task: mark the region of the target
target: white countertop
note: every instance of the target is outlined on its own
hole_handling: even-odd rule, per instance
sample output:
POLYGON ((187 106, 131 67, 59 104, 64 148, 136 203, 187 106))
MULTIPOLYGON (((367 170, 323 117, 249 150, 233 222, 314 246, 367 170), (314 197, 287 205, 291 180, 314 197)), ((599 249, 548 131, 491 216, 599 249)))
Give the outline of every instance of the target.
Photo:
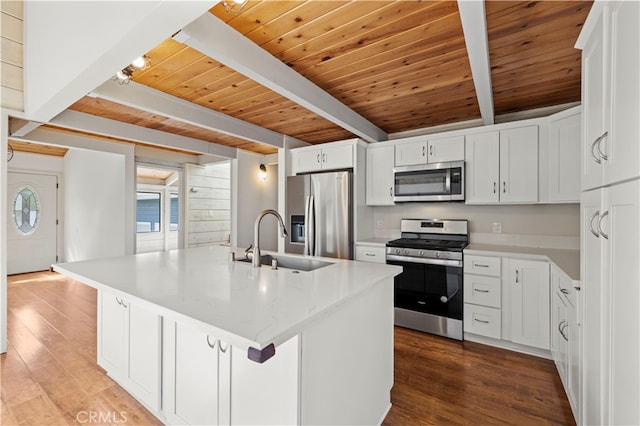
POLYGON ((391 278, 401 272, 401 268, 391 265, 318 258, 336 263, 313 271, 295 273, 289 269, 273 270, 269 267, 253 268, 250 263, 229 262, 229 247, 209 246, 53 265, 54 270, 98 289, 110 291, 117 295, 142 304, 149 304, 161 314, 182 322, 190 323, 235 346, 261 349, 272 343, 277 346, 302 331, 306 324, 326 314, 382 280, 391 278))
POLYGON ((367 246, 382 247, 386 247, 386 243, 392 239, 382 238, 372 238, 370 239, 358 240, 355 245, 367 246))
POLYGON ((528 247, 475 244, 469 244, 464 250, 464 254, 481 255, 493 255, 502 256, 521 257, 540 260, 551 261, 571 279, 575 281, 580 281, 580 254, 579 250, 569 250, 528 247))

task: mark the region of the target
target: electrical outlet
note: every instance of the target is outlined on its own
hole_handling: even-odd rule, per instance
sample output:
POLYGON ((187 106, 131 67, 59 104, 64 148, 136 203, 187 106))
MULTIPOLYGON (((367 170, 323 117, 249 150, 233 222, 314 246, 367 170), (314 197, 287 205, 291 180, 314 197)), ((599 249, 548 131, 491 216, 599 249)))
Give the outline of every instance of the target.
POLYGON ((376 228, 379 229, 383 229, 384 227, 384 225, 383 220, 378 220, 376 224, 376 228))
POLYGON ((502 223, 500 222, 494 222, 493 225, 493 233, 498 233, 498 234, 502 233, 502 223))

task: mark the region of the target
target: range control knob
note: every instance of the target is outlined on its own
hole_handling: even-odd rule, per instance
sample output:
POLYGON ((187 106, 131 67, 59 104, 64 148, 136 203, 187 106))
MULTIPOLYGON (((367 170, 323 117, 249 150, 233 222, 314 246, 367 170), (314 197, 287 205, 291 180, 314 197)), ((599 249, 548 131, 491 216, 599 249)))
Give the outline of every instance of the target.
POLYGON ((424 255, 424 251, 420 251, 419 254, 419 255, 423 257, 424 255))
POLYGON ((435 256, 438 258, 442 257, 441 256, 441 254, 439 251, 435 253, 435 256))
POLYGON ((404 252, 405 255, 409 255, 410 251, 409 249, 405 249, 404 252))
POLYGON ((395 251, 396 254, 400 254, 400 249, 398 248, 396 248, 395 251))

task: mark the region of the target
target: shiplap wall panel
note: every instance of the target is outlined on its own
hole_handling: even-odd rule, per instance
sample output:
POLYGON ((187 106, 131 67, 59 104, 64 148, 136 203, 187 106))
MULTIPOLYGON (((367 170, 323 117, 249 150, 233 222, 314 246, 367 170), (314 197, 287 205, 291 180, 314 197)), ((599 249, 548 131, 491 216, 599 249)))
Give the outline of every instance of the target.
POLYGON ((22 1, 2 1, 0 8, 0 98, 1 106, 7 108, 22 111, 24 107, 23 57, 23 5, 22 1))
POLYGON ((186 224, 187 240, 187 246, 190 247, 220 243, 229 241, 231 228, 230 219, 230 163, 226 162, 203 167, 199 166, 187 166, 187 220, 186 224))

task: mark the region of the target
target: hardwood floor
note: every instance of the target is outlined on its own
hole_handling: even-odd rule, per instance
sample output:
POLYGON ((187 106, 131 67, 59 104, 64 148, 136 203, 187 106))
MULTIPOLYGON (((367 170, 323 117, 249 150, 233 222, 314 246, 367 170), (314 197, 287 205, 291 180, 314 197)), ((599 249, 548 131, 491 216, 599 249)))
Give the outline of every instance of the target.
MULTIPOLYGON (((1 356, 1 408, 3 425, 115 424, 144 425, 159 424, 158 420, 107 376, 96 364, 96 290, 55 273, 43 272, 8 277, 8 323, 9 351, 1 356)), ((554 366, 551 361, 468 342, 458 342, 396 327, 395 348, 395 383, 392 393, 392 408, 383 425, 458 424, 573 424, 570 408, 554 366)))
POLYGON ((161 423, 114 382, 96 365, 96 290, 55 273, 43 272, 8 277, 8 352, 1 356, 1 424, 6 425, 114 424, 118 423, 148 425, 161 423))

